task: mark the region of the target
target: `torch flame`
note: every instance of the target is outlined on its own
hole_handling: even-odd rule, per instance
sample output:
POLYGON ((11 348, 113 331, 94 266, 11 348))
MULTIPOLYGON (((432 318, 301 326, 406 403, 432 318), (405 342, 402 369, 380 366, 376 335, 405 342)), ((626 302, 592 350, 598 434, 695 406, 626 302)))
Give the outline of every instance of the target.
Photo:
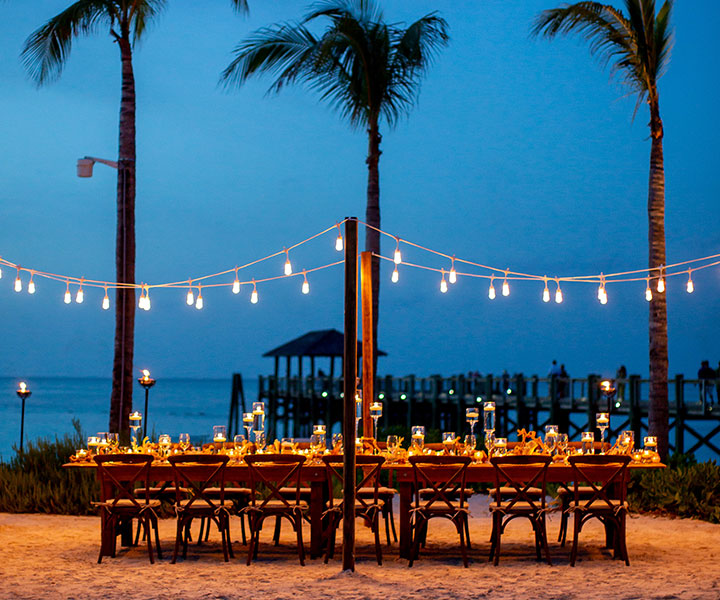
POLYGON ((610 381, 606 380, 602 382, 601 383, 601 389, 605 390, 603 391, 607 391, 609 390, 611 386, 610 381))
POLYGON ((20 391, 25 392, 27 388, 27 386, 25 382, 20 382, 19 386, 20 390, 20 391))
POLYGON ((144 369, 143 371, 142 369, 143 377, 145 380, 149 379, 150 374, 149 370, 144 369))

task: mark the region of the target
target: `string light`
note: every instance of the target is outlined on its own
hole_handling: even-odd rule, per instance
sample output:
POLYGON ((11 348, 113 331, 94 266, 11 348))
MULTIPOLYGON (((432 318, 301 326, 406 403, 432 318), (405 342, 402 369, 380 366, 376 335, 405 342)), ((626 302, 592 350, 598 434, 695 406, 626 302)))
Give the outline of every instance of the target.
POLYGON ((694 291, 694 284, 691 277, 691 273, 692 269, 688 270, 688 281, 686 287, 687 293, 693 293, 694 291))
POLYGON ((392 283, 397 283, 399 279, 399 274, 398 270, 397 265, 396 265, 393 271, 391 278, 392 283))
POLYGON ((64 296, 64 303, 69 304, 71 303, 71 296, 69 288, 69 280, 66 280, 66 290, 64 296))
POLYGON ((509 284, 507 279, 508 271, 505 271, 505 275, 502 286, 502 295, 506 297, 509 296, 510 292, 509 284))
POLYGON ((186 301, 187 305, 192 306, 194 303, 194 297, 192 285, 192 279, 188 280, 189 287, 188 292, 186 297, 186 301))
POLYGON ((544 288, 543 292, 542 297, 543 302, 548 303, 550 300, 550 292, 548 288, 548 280, 546 276, 544 279, 544 288))
POLYGON ((402 260, 402 256, 401 252, 399 248, 400 238, 396 238, 396 248, 394 252, 394 256, 393 258, 394 262, 396 265, 401 264, 402 260))
POLYGON ((240 290, 240 282, 238 278, 238 268, 236 265, 235 270, 235 278, 232 287, 232 293, 234 294, 238 294, 240 290))
POLYGON ((204 304, 203 298, 202 295, 202 286, 198 284, 198 296, 195 302, 195 306, 197 310, 201 310, 203 308, 204 304))
POLYGON ((306 271, 303 271, 304 280, 302 286, 301 290, 303 294, 308 294, 310 290, 309 282, 308 282, 307 278, 306 271))
POLYGON ((660 275, 657 284, 657 289, 658 293, 662 293, 666 290, 665 289, 664 268, 662 266, 660 269, 660 275))
POLYGON ((448 289, 446 280, 445 279, 445 272, 443 268, 442 273, 442 279, 440 285, 440 289, 441 293, 446 293, 448 289))
POLYGON ((36 292, 36 288, 35 283, 33 278, 34 276, 34 271, 30 271, 30 279, 28 285, 28 292, 29 294, 33 294, 36 292))
POLYGON ((144 294, 145 290, 144 285, 145 284, 141 285, 141 293, 138 302, 138 308, 145 310, 145 298, 144 294))
POLYGON ((84 302, 84 294, 82 286, 84 279, 83 277, 80 282, 80 285, 76 294, 75 302, 79 304, 84 302))
POLYGON ((20 277, 20 268, 18 265, 17 270, 17 275, 14 284, 14 291, 17 292, 21 292, 22 290, 22 281, 20 277))
POLYGON ((108 296, 108 290, 107 286, 104 286, 104 290, 105 292, 104 297, 102 301, 102 309, 107 311, 110 307, 110 300, 108 296))
MULTIPOLYGON (((0 268, 0 279, 2 279, 2 268, 0 268)), ((0 260, 1 262, 2 258, 0 255, 0 260)))
POLYGON ((651 301, 653 297, 652 292, 650 288, 650 278, 648 277, 646 281, 645 299, 649 302, 651 301))
POLYGON ((253 285, 253 291, 252 291, 250 300, 252 304, 257 304, 259 299, 256 287, 256 284, 254 278, 252 281, 253 285))
POLYGON ((559 280, 560 279, 556 278, 556 282, 557 288, 555 294, 555 302, 559 304, 560 303, 562 303, 563 299, 563 295, 560 286, 559 280))
POLYGON ((335 242, 335 247, 336 251, 342 251, 344 246, 343 247, 343 242, 342 231, 340 227, 340 224, 336 224, 336 226, 338 230, 338 235, 335 242))
POLYGON ((455 284, 457 280, 457 274, 454 266, 455 258, 453 256, 451 265, 451 269, 449 273, 449 281, 451 284, 455 284))
POLYGON ((289 257, 289 252, 286 248, 285 250, 286 256, 286 261, 284 267, 284 274, 289 277, 292 273, 292 266, 289 257))
POLYGON ((494 276, 491 276, 490 284, 488 292, 488 296, 490 300, 494 300, 496 297, 496 292, 493 284, 494 276))
POLYGON ((598 299, 602 305, 607 304, 608 299, 606 290, 605 285, 605 280, 603 275, 601 272, 601 281, 598 290, 598 299))

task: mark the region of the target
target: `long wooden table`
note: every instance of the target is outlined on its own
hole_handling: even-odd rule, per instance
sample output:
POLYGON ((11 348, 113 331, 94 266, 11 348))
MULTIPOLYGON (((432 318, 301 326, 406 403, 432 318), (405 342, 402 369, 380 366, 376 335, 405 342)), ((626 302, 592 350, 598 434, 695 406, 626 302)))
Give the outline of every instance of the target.
MULTIPOLYGON (((310 485, 311 495, 309 504, 310 518, 310 553, 312 559, 322 555, 323 543, 322 516, 324 510, 328 491, 325 464, 312 462, 302 466, 301 479, 310 485)), ((396 474, 399 494, 399 518, 400 524, 399 547, 400 557, 408 558, 411 545, 410 528, 410 508, 413 498, 413 472, 411 464, 385 463, 382 468, 396 474)), ((491 464, 470 464, 467 470, 466 483, 494 483, 494 472, 491 464)), ((573 480, 573 470, 568 464, 551 464, 548 469, 547 482, 569 485, 573 480)), ((225 479, 227 483, 246 483, 249 478, 249 468, 245 464, 232 462, 227 465, 225 479)), ((172 467, 166 462, 156 462, 151 465, 150 474, 151 481, 173 481, 172 467)), ((663 464, 658 463, 644 464, 631 464, 627 467, 631 470, 664 468, 663 464)), ((63 466, 70 468, 97 468, 93 463, 70 463, 63 466)), ((590 474, 592 469, 583 469, 590 474)), ((107 490, 107 495, 111 494, 113 490, 107 490)), ((449 474, 454 469, 448 469, 449 474)), ((123 538, 127 542, 128 536, 123 538)))

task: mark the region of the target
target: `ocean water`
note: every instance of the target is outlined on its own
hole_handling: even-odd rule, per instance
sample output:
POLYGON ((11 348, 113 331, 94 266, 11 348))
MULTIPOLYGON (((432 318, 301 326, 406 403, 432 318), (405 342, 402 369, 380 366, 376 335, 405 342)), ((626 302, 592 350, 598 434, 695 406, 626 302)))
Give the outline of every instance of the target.
MULTIPOLYGON (((109 378, 32 378, 25 380, 33 394, 26 401, 24 442, 41 437, 52 437, 72 432, 72 418, 78 419, 86 436, 108 430, 111 383, 109 378)), ((231 377, 225 379, 162 379, 150 390, 148 432, 169 433, 175 441, 180 432, 190 433, 191 438, 211 437, 213 425, 228 425, 231 388, 231 377)), ((19 381, 13 378, 0 378, 0 460, 11 458, 13 445, 19 445, 21 411, 21 401, 15 394, 19 381)), ((258 379, 243 379, 246 402, 250 403, 257 398, 258 379)), ((133 408, 144 413, 144 391, 137 383, 133 395, 133 408)))

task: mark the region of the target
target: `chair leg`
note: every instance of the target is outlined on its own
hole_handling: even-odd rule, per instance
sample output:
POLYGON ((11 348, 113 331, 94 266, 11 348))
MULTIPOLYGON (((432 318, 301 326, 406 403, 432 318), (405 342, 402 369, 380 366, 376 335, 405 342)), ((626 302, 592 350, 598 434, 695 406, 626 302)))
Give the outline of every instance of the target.
POLYGON ((541 539, 547 562, 552 567, 552 563, 550 555, 547 536, 546 519, 544 514, 543 514, 539 523, 541 539))
POLYGON ((386 537, 387 545, 390 546, 391 544, 389 525, 389 510, 388 506, 389 502, 385 500, 382 510, 382 514, 384 521, 386 537))
POLYGON ((209 532, 211 528, 212 520, 212 518, 208 518, 206 522, 205 536, 205 540, 203 541, 208 541, 209 537, 209 532))
POLYGON ((576 511, 574 515, 574 524, 573 543, 571 553, 570 562, 571 566, 575 566, 575 562, 577 557, 578 547, 578 541, 580 530, 580 514, 576 511))
MULTIPOLYGON (((206 523, 206 519, 205 517, 201 517, 200 522, 200 528, 198 538, 197 545, 201 545, 202 543, 205 531, 206 523)), ((207 526, 209 530, 209 522, 207 526)))
POLYGON ((157 518, 154 515, 152 518, 152 523, 154 530, 155 534, 155 538, 156 548, 158 559, 162 559, 162 554, 159 537, 158 522, 157 518))
POLYGON ((380 544, 379 531, 379 516, 378 512, 375 512, 373 521, 372 526, 374 532, 376 553, 376 557, 378 565, 382 565, 382 549, 380 544))
POLYGON ((177 521, 176 536, 174 549, 173 556, 171 561, 172 565, 176 563, 177 558, 181 542, 183 537, 184 531, 184 526, 181 518, 178 516, 177 521))
MULTIPOLYGON (((461 517, 462 521, 458 524, 458 528, 460 536, 460 541, 461 553, 463 561, 464 567, 468 569, 468 559, 466 547, 465 538, 467 534, 467 515, 462 515, 461 517)), ((469 539, 468 541, 468 547, 469 545, 469 539)))
POLYGON ((305 556, 303 540, 302 529, 302 515, 296 515, 294 520, 297 533, 297 541, 299 558, 301 566, 305 566, 305 556))
POLYGON ((625 514, 622 514, 619 519, 618 529, 616 532, 620 546, 622 555, 624 559, 626 566, 630 566, 629 557, 626 542, 626 518, 625 514))
POLYGON ((229 540, 229 536, 227 536, 227 532, 224 521, 224 517, 220 516, 218 518, 218 528, 220 532, 221 536, 221 542, 223 551, 224 561, 229 562, 228 544, 229 540))
POLYGON ((471 550, 472 549, 469 531, 469 519, 466 514, 466 518, 465 516, 464 521, 465 536, 467 548, 471 550))
POLYGON ((245 545, 247 544, 246 534, 245 521, 245 517, 244 513, 240 513, 241 528, 242 538, 242 544, 245 545))
POLYGON ((281 530, 281 518, 280 516, 276 516, 274 532, 273 537, 273 541, 275 546, 279 545, 280 534, 281 530))
POLYGON ((147 546, 150 563, 154 565, 154 561, 152 545, 152 537, 150 529, 150 523, 149 518, 146 517, 138 521, 138 528, 141 522, 145 531, 145 537, 147 541, 147 546))
POLYGON ((228 547, 228 551, 230 558, 234 558, 234 552, 232 546, 231 534, 230 529, 230 517, 229 513, 224 517, 225 523, 226 539, 228 547))
POLYGON ((493 560, 494 567, 499 564, 500 551, 501 547, 502 525, 502 515, 500 514, 495 515, 496 521, 495 528, 496 536, 494 545, 495 553, 493 560))
POLYGON ((488 562, 492 562, 494 555, 495 551, 496 535, 496 516, 493 511, 492 515, 492 524, 490 540, 491 545, 489 554, 488 558, 488 562))
POLYGON ((390 500, 389 505, 389 516, 392 533, 394 542, 397 543, 398 539, 397 537, 394 519, 394 511, 393 507, 392 500, 390 500))

